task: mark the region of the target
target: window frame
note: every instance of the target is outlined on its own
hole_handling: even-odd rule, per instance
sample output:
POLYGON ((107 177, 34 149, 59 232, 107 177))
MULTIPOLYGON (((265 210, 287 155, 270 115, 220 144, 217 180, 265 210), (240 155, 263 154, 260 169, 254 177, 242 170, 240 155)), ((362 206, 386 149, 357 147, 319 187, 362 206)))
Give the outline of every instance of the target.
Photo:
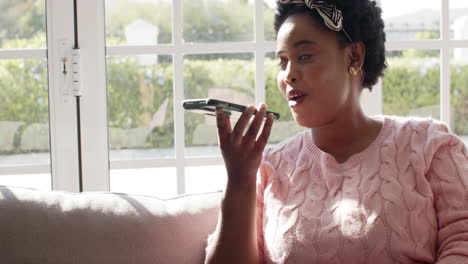
MULTIPOLYGON (((185 194, 185 167, 190 166, 215 166, 224 164, 222 157, 186 157, 184 152, 185 146, 184 113, 182 107, 174 107, 175 125, 174 129, 175 147, 175 158, 169 158, 137 160, 109 161, 109 156, 107 132, 107 110, 101 107, 106 98, 105 91, 105 79, 103 84, 102 76, 105 76, 105 55, 169 54, 173 56, 174 77, 173 86, 174 105, 178 106, 182 103, 184 86, 183 73, 184 69, 183 56, 189 54, 196 54, 240 52, 249 52, 254 54, 256 67, 255 76, 255 103, 264 102, 265 98, 265 90, 264 61, 266 52, 274 52, 276 48, 276 41, 264 41, 264 0, 254 0, 254 42, 218 43, 207 43, 185 44, 182 40, 182 1, 173 1, 172 16, 173 24, 173 44, 163 44, 143 46, 107 46, 103 52, 101 47, 92 46, 98 42, 89 40, 92 45, 86 48, 100 50, 93 53, 100 56, 97 74, 101 77, 93 77, 83 72, 82 76, 90 83, 98 82, 100 84, 92 89, 99 89, 98 95, 91 95, 96 99, 85 106, 91 109, 86 115, 93 115, 84 117, 88 122, 83 123, 83 130, 90 130, 95 132, 100 136, 92 138, 91 133, 83 133, 83 152, 85 156, 91 153, 99 153, 99 155, 91 155, 87 157, 88 161, 83 163, 83 177, 86 184, 84 190, 93 190, 110 191, 109 170, 124 169, 175 167, 177 172, 177 194, 185 194), (106 121, 98 125, 98 132, 96 128, 97 120, 89 121, 99 115, 99 122, 106 121)), ((440 102, 441 120, 451 126, 450 109, 450 50, 454 48, 468 48, 468 40, 450 40, 449 9, 449 1, 440 0, 441 4, 441 39, 433 40, 386 41, 386 50, 425 49, 440 49, 441 71, 440 86, 440 102)), ((104 0, 84 0, 79 2, 79 10, 97 10, 97 12, 78 12, 79 20, 94 21, 95 25, 94 30, 100 33, 89 33, 94 38, 105 38, 104 19, 104 0)), ((380 79, 372 93, 364 93, 362 99, 363 107, 366 114, 373 115, 382 114, 382 80, 380 79)), ((80 40, 88 41, 87 34, 80 30, 80 40)), ((90 96, 88 88, 83 97, 90 96)))
MULTIPOLYGON (((185 168, 192 166, 218 166, 224 164, 222 157, 185 157, 185 133, 183 108, 174 107, 175 122, 174 129, 175 157, 135 160, 109 161, 108 138, 106 72, 106 55, 169 54, 173 56, 174 77, 173 96, 174 105, 182 105, 184 84, 183 75, 184 68, 182 56, 190 54, 225 53, 239 53, 248 52, 254 54, 256 68, 255 75, 255 103, 265 102, 265 90, 264 61, 266 52, 275 52, 277 42, 264 40, 264 0, 254 0, 254 42, 195 43, 182 43, 182 1, 174 1, 172 10, 173 40, 172 44, 165 44, 142 46, 105 46, 105 0, 77 0, 77 25, 82 66, 81 77, 84 89, 81 98, 81 128, 78 132, 76 101, 64 99, 61 71, 60 55, 58 49, 59 41, 66 39, 70 45, 74 42, 74 19, 73 1, 45 0, 47 15, 47 49, 16 49, 0 50, 0 59, 48 59, 50 152, 51 163, 42 165, 4 166, 0 167, 0 175, 51 173, 52 190, 80 191, 80 169, 77 138, 81 133, 81 150, 82 154, 81 169, 83 191, 110 191, 109 171, 115 169, 128 169, 174 167, 177 172, 177 194, 185 194, 185 168)), ((451 93, 450 70, 451 50, 457 48, 468 48, 468 40, 450 40, 450 1, 440 0, 441 8, 441 38, 436 40, 386 41, 386 50, 427 49, 440 50, 440 102, 441 120, 451 127, 450 99, 451 93)), ((365 112, 370 115, 382 114, 382 80, 380 79, 371 93, 364 92, 361 102, 365 112)))
MULTIPOLYGON (((426 40, 410 40, 388 41, 386 43, 386 50, 388 51, 413 49, 418 50, 440 50, 440 65, 441 69, 440 74, 440 120, 446 123, 450 129, 453 125, 451 122, 451 117, 450 106, 451 90, 450 53, 452 49, 461 48, 468 48, 468 40, 455 40, 450 38, 450 1, 440 0, 441 8, 441 20, 440 29, 441 37, 440 39, 426 40)), ((381 99, 379 102, 382 103, 381 99)))
POLYGON ((28 165, 9 165, 0 167, 0 178, 4 175, 45 174, 51 174, 51 189, 69 191, 75 192, 79 191, 79 173, 77 132, 76 107, 73 98, 66 95, 63 92, 66 88, 63 83, 61 71, 63 66, 60 59, 59 45, 61 41, 66 41, 67 47, 71 49, 74 42, 73 25, 73 1, 47 0, 43 0, 46 12, 47 44, 47 48, 21 49, 0 49, 0 60, 13 59, 47 59, 48 71, 48 82, 49 128, 50 164, 28 165))

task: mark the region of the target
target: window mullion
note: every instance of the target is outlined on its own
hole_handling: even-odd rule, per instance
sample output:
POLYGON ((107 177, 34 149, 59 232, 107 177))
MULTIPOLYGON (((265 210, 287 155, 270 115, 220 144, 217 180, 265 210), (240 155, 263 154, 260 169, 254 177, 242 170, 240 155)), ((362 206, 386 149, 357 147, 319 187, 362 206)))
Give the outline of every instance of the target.
POLYGON ((254 29, 255 47, 255 94, 256 106, 261 102, 265 102, 265 73, 265 54, 264 31, 264 0, 256 0, 254 4, 254 10, 255 14, 254 19, 254 23, 255 31, 254 29))
MULTIPOLYGON (((64 81, 62 70, 61 54, 60 49, 64 52, 71 51, 74 42, 73 1, 65 1, 47 0, 47 50, 49 86, 49 114, 51 162, 52 182, 52 189, 75 192, 79 191, 78 144, 76 110, 75 100, 68 95, 63 92, 68 89, 64 86, 72 84, 64 81)), ((29 51, 24 54, 36 53, 40 54, 44 51, 29 51)))
POLYGON ((449 8, 449 1, 442 1, 441 12, 441 34, 442 38, 441 59, 441 74, 440 78, 441 82, 440 89, 440 116, 441 120, 445 122, 450 128, 451 126, 450 99, 450 47, 450 31, 449 8))
POLYGON ((185 193, 185 173, 184 160, 185 140, 184 115, 183 110, 180 106, 182 105, 184 84, 183 75, 184 69, 182 47, 182 34, 183 30, 182 25, 182 1, 173 1, 173 35, 174 51, 173 55, 174 61, 173 85, 174 107, 174 112, 175 120, 174 125, 175 133, 175 153, 177 177, 177 193, 181 194, 185 193))
POLYGON ((392 40, 394 41, 387 41, 385 44, 387 50, 397 50, 418 49, 423 50, 432 49, 440 49, 440 47, 446 43, 442 40, 396 40, 398 41, 392 40))
MULTIPOLYGON (((30 174, 47 174, 51 172, 50 165, 22 165, 20 166, 5 166, 1 167, 1 172, 0 177, 3 175, 7 175, 30 174)), ((70 183, 70 178, 65 179, 62 174, 58 174, 57 176, 62 175, 62 178, 57 182, 61 182, 63 185, 59 186, 54 185, 57 181, 57 178, 53 179, 52 183, 54 188, 52 189, 61 190, 74 191, 78 185, 74 186, 72 181, 70 183), (64 178, 68 185, 63 184, 64 178)), ((69 177, 70 172, 64 177, 69 177)))
MULTIPOLYGON (((4 60, 13 59, 42 59, 47 57, 47 49, 0 49, 0 59, 4 60)), ((49 32, 49 38, 53 38, 53 36, 50 36, 52 32, 49 32)))
POLYGON ((81 63, 82 65, 80 75, 82 91, 82 96, 80 97, 81 107, 80 113, 81 117, 81 132, 82 166, 82 171, 83 191, 106 191, 110 190, 109 168, 109 158, 107 124, 107 102, 106 75, 105 32, 105 25, 104 0, 81 0, 77 2, 77 15, 79 42, 78 44, 81 51, 81 63))

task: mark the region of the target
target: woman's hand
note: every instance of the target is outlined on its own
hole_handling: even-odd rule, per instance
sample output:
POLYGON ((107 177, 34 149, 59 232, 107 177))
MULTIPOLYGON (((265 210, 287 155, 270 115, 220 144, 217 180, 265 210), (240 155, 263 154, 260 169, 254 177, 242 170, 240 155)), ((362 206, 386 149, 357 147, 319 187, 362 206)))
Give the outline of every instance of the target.
POLYGON ((244 132, 256 108, 252 106, 247 107, 238 120, 234 128, 232 130, 229 116, 225 116, 224 111, 220 108, 216 109, 219 143, 227 171, 228 177, 228 187, 243 188, 250 188, 255 185, 256 174, 261 162, 262 154, 268 140, 273 122, 273 114, 268 115, 260 135, 257 137, 262 124, 264 115, 267 107, 263 103, 257 112, 250 126, 244 136, 244 132))

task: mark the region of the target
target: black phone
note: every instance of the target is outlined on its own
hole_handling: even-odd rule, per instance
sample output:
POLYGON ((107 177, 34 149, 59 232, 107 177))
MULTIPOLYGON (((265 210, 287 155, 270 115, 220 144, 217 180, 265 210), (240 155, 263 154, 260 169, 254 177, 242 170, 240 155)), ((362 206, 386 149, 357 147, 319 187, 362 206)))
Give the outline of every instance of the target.
MULTIPOLYGON (((205 98, 201 99, 191 99, 183 101, 183 107, 184 109, 192 112, 199 113, 207 115, 216 116, 216 108, 221 108, 224 110, 224 114, 231 117, 238 119, 242 113, 248 106, 233 103, 215 99, 205 98)), ((274 119, 278 120, 280 118, 280 114, 275 112, 270 111, 266 111, 265 118, 272 112, 274 119)))

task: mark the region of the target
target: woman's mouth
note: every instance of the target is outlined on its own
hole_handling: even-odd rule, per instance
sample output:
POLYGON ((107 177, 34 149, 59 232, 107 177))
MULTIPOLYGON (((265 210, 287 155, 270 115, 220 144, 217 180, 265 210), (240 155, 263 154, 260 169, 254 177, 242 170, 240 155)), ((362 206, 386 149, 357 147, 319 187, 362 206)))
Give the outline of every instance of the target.
POLYGON ((291 94, 288 96, 288 101, 289 107, 294 108, 301 104, 303 102, 307 95, 302 93, 297 93, 291 94))

